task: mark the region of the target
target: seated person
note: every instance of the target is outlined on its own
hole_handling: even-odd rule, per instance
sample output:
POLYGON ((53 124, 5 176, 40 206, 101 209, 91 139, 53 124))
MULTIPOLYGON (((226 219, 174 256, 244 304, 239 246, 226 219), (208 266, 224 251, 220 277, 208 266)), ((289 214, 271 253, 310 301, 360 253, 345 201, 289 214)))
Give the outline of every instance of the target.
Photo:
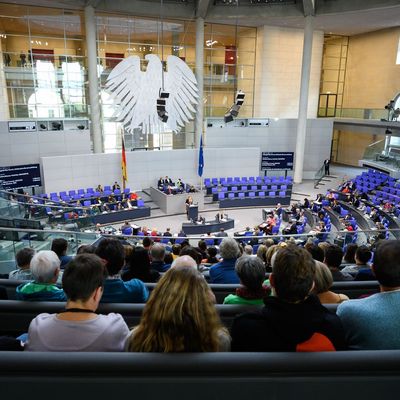
POLYGON ((175 185, 177 188, 179 192, 183 193, 185 188, 185 184, 182 182, 181 178, 179 178, 176 183, 175 185))
POLYGON ((59 258, 61 263, 60 266, 61 269, 64 269, 67 264, 73 259, 73 257, 66 255, 68 248, 68 242, 66 239, 62 238, 57 238, 52 241, 51 248, 51 250, 56 253, 59 258))
POLYGON ((241 285, 242 286, 236 289, 236 294, 231 294, 225 297, 223 304, 232 304, 261 305, 263 304, 265 298, 270 295, 270 288, 263 286, 265 279, 265 267, 260 258, 256 257, 246 256, 245 255, 237 259, 235 267, 235 270, 240 280, 241 285))
POLYGON ((112 190, 113 192, 118 189, 119 190, 121 189, 120 185, 115 181, 112 187, 112 190))
POLYGON ((100 184, 96 187, 95 191, 101 193, 105 192, 104 191, 104 190, 100 184))
POLYGON ((35 253, 35 250, 31 248, 23 248, 17 252, 16 257, 15 257, 18 268, 17 270, 14 270, 9 273, 9 279, 22 280, 32 280, 34 279, 31 272, 30 268, 30 264, 33 257, 35 253))
POLYGON ((235 318, 231 329, 232 343, 232 351, 258 352, 307 351, 332 351, 345 349, 344 332, 339 318, 322 306, 318 298, 311 294, 314 285, 315 263, 310 254, 305 249, 292 245, 278 249, 273 261, 273 271, 269 278, 274 295, 264 299, 264 306, 262 310, 240 315, 235 318))
POLYGON ((165 253, 165 248, 162 244, 158 243, 154 243, 150 250, 151 265, 151 269, 155 270, 159 272, 165 272, 166 270, 164 261, 165 253))
POLYGON ((344 273, 348 273, 352 275, 353 277, 357 276, 357 275, 361 269, 368 269, 371 273, 371 280, 374 280, 375 278, 372 274, 372 272, 369 267, 367 264, 371 258, 372 257, 372 253, 370 249, 366 246, 361 246, 356 249, 356 250, 354 258, 355 258, 355 265, 349 265, 342 269, 341 272, 344 273))
POLYGON ((345 330, 347 343, 350 349, 361 350, 371 350, 400 349, 400 321, 399 317, 400 297, 400 242, 397 240, 382 240, 377 246, 374 255, 374 259, 372 267, 380 286, 380 293, 378 293, 363 299, 351 300, 340 305, 337 310, 337 314, 340 318, 343 324, 345 330))
POLYGON ((330 270, 324 263, 316 260, 316 271, 314 280, 315 284, 313 291, 314 294, 318 296, 319 299, 322 304, 339 304, 344 301, 349 300, 348 296, 330 291, 333 283, 333 279, 332 274, 330 270))
POLYGON ((30 266, 31 271, 34 281, 18 286, 16 290, 16 297, 18 300, 33 301, 65 301, 66 298, 63 290, 56 286, 56 284, 60 271, 60 260, 55 252, 48 250, 38 252, 34 255, 31 261, 30 266))
POLYGON ((339 268, 342 262, 343 256, 343 250, 339 246, 330 244, 324 250, 324 262, 329 268, 331 272, 334 281, 347 281, 355 279, 349 273, 341 271, 339 268))
POLYGON ((239 277, 236 273, 235 268, 235 264, 237 259, 240 255, 240 250, 238 245, 236 241, 232 238, 227 237, 223 239, 220 245, 220 254, 223 260, 216 264, 211 267, 209 272, 210 276, 210 283, 227 283, 225 284, 234 283, 240 283, 239 277))
POLYGON ((121 227, 121 233, 124 235, 132 235, 133 229, 131 225, 128 221, 125 221, 123 225, 121 227))
POLYGON ((109 303, 143 303, 147 301, 148 295, 148 290, 141 280, 135 278, 125 282, 120 278, 120 273, 125 261, 125 252, 122 243, 116 239, 103 238, 96 248, 96 253, 105 263, 108 275, 105 281, 103 295, 100 302, 109 303))
POLYGON ((121 276, 124 281, 128 281, 135 278, 140 280, 144 282, 156 282, 160 279, 160 274, 157 270, 152 269, 148 250, 147 250, 140 246, 136 246, 128 258, 127 264, 124 268, 121 276))
POLYGON ((28 339, 25 347, 26 351, 84 351, 88 352, 109 351, 124 351, 126 340, 129 334, 129 329, 121 315, 113 313, 106 315, 98 315, 96 312, 102 295, 104 280, 106 273, 102 260, 94 254, 81 254, 69 263, 63 275, 63 287, 67 296, 67 302, 65 310, 57 314, 43 313, 34 318, 29 326, 28 339))
POLYGON ((164 179, 161 177, 160 177, 157 183, 157 186, 159 190, 163 191, 164 189, 164 179))
POLYGON ((189 257, 179 257, 172 266, 163 276, 152 292, 149 301, 146 305, 139 325, 134 328, 128 341, 128 351, 137 352, 149 352, 172 353, 230 351, 230 338, 228 332, 222 325, 214 305, 215 297, 208 286, 203 276, 194 267, 193 260, 189 257))

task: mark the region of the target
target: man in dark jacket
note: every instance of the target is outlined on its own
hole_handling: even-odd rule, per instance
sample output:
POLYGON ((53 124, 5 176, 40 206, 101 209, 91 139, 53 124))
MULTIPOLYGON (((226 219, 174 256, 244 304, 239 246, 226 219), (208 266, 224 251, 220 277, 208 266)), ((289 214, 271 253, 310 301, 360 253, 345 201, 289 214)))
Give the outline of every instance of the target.
POLYGON ((264 299, 265 307, 257 312, 243 314, 235 318, 231 329, 232 343, 232 351, 278 352, 285 351, 332 351, 345 349, 344 332, 339 318, 322 306, 318 298, 310 294, 314 286, 315 263, 311 256, 305 249, 293 246, 280 249, 273 260, 273 271, 269 278, 275 295, 264 299))

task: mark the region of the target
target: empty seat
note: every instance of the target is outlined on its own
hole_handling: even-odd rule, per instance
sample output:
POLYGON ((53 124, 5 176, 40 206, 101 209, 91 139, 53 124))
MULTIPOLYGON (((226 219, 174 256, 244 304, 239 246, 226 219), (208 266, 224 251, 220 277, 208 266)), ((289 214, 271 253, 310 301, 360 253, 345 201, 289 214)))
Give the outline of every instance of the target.
POLYGON ((247 186, 241 186, 241 190, 243 191, 247 191, 247 186))
POLYGON ((212 187, 211 189, 211 193, 214 194, 218 193, 218 188, 216 187, 212 187))
POLYGON ((257 190, 257 186, 256 185, 252 185, 251 188, 252 192, 253 191, 257 190))
POLYGON ((144 207, 145 205, 144 201, 142 199, 138 199, 137 202, 137 206, 140 207, 144 207))
POLYGON ((60 197, 67 196, 67 195, 66 191, 62 191, 59 193, 60 197))
POLYGON ((231 189, 232 192, 234 192, 238 191, 238 187, 237 186, 233 186, 231 189))
POLYGON ((265 197, 265 191, 260 191, 259 193, 258 191, 258 196, 261 197, 265 197))
POLYGON ((226 178, 220 178, 220 182, 221 186, 222 184, 226 184, 226 178))
POLYGON ((78 189, 77 193, 80 194, 85 194, 85 190, 82 188, 80 189, 78 189))
POLYGON ((224 192, 220 192, 219 194, 218 192, 218 200, 221 200, 225 199, 225 193, 224 192))
POLYGON ((247 177, 242 177, 241 180, 241 182, 245 183, 249 182, 248 181, 247 177))
POLYGON ((244 199, 245 197, 245 193, 241 192, 238 193, 238 198, 244 199))
POLYGON ((286 191, 279 191, 279 196, 282 197, 286 197, 286 191))
POLYGON ((235 193, 231 193, 233 192, 229 193, 228 194, 228 198, 230 199, 234 199, 235 197, 235 193))
POLYGON ((125 194, 129 194, 131 192, 130 188, 125 188, 124 191, 125 194))
POLYGON ((91 201, 89 200, 85 200, 83 203, 83 205, 87 207, 90 206, 91 206, 91 201))
POLYGON ((277 192, 271 191, 269 193, 268 191, 268 196, 271 197, 275 197, 276 193, 277 192))
POLYGON ((266 185, 262 185, 261 188, 261 190, 265 191, 269 189, 268 188, 266 185))
POLYGON ((88 193, 92 193, 90 194, 94 193, 94 189, 92 188, 87 188, 86 191, 88 193))
POLYGON ((253 182, 254 183, 255 182, 255 178, 253 177, 249 177, 248 180, 251 184, 253 182))
POLYGON ((104 186, 104 191, 111 191, 111 186, 104 186))
POLYGON ((210 178, 205 178, 204 180, 204 184, 207 188, 207 186, 211 186, 211 182, 210 178))
POLYGON ((50 194, 50 198, 54 197, 58 197, 58 194, 55 192, 51 192, 50 194))
POLYGON ((228 191, 228 187, 224 186, 222 186, 221 189, 222 192, 227 192, 228 191))
POLYGON ((228 184, 233 182, 233 178, 232 177, 228 177, 227 180, 227 182, 228 184))
POLYGON ((212 184, 214 185, 218 185, 218 179, 216 178, 212 178, 211 181, 212 184))
POLYGON ((72 196, 76 194, 76 191, 74 190, 69 190, 68 192, 69 196, 72 196))
POLYGON ((276 185, 272 185, 271 188, 271 190, 277 190, 278 188, 278 186, 276 185))
POLYGON ((254 198, 255 196, 255 192, 249 192, 249 196, 250 198, 254 198))

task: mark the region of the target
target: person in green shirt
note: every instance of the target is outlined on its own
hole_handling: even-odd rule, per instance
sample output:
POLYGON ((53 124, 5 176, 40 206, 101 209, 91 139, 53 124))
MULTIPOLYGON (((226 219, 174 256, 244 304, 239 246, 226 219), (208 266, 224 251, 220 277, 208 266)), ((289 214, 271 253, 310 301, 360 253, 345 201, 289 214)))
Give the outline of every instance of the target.
POLYGON ((240 280, 241 286, 236 289, 236 293, 228 295, 224 300, 223 304, 233 304, 256 305, 262 305, 264 298, 270 296, 270 288, 264 285, 265 277, 265 268, 262 261, 258 257, 248 256, 243 256, 238 258, 235 265, 235 270, 240 280))

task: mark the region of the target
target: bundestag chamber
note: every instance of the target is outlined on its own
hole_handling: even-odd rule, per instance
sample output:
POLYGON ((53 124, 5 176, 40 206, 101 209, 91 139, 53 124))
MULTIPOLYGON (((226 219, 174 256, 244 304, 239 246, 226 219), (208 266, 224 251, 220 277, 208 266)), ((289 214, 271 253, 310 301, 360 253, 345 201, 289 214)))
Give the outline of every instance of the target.
POLYGON ((390 398, 400 391, 400 2, 396 0, 0 0, 0 391, 2 399, 117 398, 136 396, 146 399, 265 399, 278 400, 323 398, 341 400, 390 398))

